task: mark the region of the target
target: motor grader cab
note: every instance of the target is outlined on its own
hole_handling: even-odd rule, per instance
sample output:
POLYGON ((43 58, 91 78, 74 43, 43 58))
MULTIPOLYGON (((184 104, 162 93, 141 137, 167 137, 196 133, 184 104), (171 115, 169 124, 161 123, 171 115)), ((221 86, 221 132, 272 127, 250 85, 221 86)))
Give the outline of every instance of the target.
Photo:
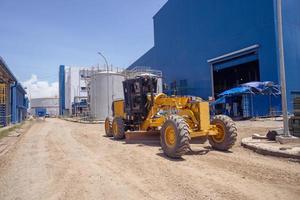
POLYGON ((209 107, 209 103, 204 101, 200 98, 196 97, 178 96, 168 96, 162 93, 156 95, 157 87, 157 77, 149 75, 145 75, 123 81, 124 96, 124 100, 120 100, 114 101, 112 107, 113 113, 113 117, 107 117, 105 121, 105 131, 107 136, 120 140, 125 138, 125 132, 130 131, 131 133, 150 132, 156 131, 160 132, 160 139, 162 148, 165 154, 172 158, 179 158, 190 150, 190 140, 193 138, 208 139, 211 146, 215 149, 225 151, 229 150, 235 143, 237 135, 237 130, 235 124, 230 117, 223 115, 217 115, 210 121, 209 107))

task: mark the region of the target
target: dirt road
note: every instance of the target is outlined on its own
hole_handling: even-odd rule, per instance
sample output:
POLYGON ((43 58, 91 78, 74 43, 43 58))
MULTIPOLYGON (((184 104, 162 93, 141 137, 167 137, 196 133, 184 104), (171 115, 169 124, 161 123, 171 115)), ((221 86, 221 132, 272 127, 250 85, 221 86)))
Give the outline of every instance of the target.
MULTIPOLYGON (((20 139, 10 151, 0 158, 0 200, 22 199, 26 200, 35 199, 117 199, 258 199, 300 199, 300 164, 286 160, 258 155, 237 145, 233 148, 232 153, 227 153, 211 151, 205 154, 199 153, 193 153, 185 156, 183 160, 171 160, 163 156, 161 149, 158 145, 135 144, 127 144, 123 141, 115 141, 109 138, 103 137, 103 128, 98 125, 87 125, 69 122, 57 119, 48 119, 44 122, 36 122, 20 139)), ((208 145, 193 145, 194 149, 199 150, 208 145)), ((250 129, 241 127, 241 132, 250 129)))

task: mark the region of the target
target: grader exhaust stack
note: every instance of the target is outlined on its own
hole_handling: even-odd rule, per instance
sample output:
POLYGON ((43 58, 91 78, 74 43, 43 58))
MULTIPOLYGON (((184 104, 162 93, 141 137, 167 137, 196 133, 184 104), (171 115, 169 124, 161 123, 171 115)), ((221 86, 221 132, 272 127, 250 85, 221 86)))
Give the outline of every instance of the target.
POLYGON ((133 134, 139 132, 148 132, 159 131, 161 145, 163 150, 166 155, 172 158, 178 158, 184 155, 190 148, 190 139, 195 138, 208 139, 212 147, 217 150, 226 151, 232 147, 236 141, 237 131, 235 124, 230 117, 223 115, 217 115, 210 121, 209 107, 208 103, 197 97, 175 96, 168 96, 162 93, 156 94, 157 90, 157 77, 149 75, 139 76, 132 79, 125 80, 123 83, 124 95, 124 100, 114 101, 112 107, 113 113, 113 117, 106 117, 105 126, 106 135, 118 139, 125 139, 125 132, 130 132, 133 134))

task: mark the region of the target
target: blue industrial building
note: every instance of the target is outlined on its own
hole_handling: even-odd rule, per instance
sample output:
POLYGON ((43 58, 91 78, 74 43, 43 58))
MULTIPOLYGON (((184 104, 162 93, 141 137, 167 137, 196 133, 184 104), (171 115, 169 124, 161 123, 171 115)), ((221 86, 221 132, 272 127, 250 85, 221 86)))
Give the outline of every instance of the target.
POLYGON ((27 113, 28 105, 29 101, 26 96, 26 92, 19 82, 17 80, 13 73, 11 72, 6 63, 2 57, 0 57, 0 127, 6 126, 12 123, 19 123, 25 120, 27 113))
POLYGON ((11 92, 10 87, 16 80, 17 82, 16 78, 12 72, 11 72, 6 63, 2 57, 0 57, 0 127, 7 126, 11 121, 11 92))
POLYGON ((27 115, 28 103, 28 98, 24 95, 26 95, 26 92, 19 82, 15 82, 11 87, 11 122, 14 123, 19 123, 25 120, 25 119, 27 115))
POLYGON ((60 65, 59 68, 59 115, 63 115, 64 114, 65 106, 65 67, 64 65, 60 65))
MULTIPOLYGON (((254 81, 271 81, 276 84, 280 84, 279 73, 277 30, 277 13, 276 0, 175 0, 169 0, 158 12, 153 18, 154 22, 154 46, 129 67, 146 66, 155 69, 162 70, 165 84, 165 92, 186 95, 195 95, 206 99, 210 96, 217 98, 217 95, 226 90, 243 83, 254 81)), ((283 4, 283 19, 284 45, 287 87, 288 109, 292 110, 292 94, 300 91, 300 11, 300 0, 285 0, 283 4)), ((258 110, 266 106, 262 102, 254 108, 258 110)))

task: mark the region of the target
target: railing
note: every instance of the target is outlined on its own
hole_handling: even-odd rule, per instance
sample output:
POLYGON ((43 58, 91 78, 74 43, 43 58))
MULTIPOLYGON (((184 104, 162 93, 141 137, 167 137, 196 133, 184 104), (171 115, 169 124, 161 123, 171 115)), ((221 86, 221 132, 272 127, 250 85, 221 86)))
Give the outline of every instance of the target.
POLYGON ((145 66, 137 66, 132 69, 128 70, 125 70, 121 73, 124 74, 126 79, 134 78, 134 77, 144 74, 151 74, 155 75, 159 77, 162 77, 162 71, 158 70, 154 70, 149 67, 145 66))

